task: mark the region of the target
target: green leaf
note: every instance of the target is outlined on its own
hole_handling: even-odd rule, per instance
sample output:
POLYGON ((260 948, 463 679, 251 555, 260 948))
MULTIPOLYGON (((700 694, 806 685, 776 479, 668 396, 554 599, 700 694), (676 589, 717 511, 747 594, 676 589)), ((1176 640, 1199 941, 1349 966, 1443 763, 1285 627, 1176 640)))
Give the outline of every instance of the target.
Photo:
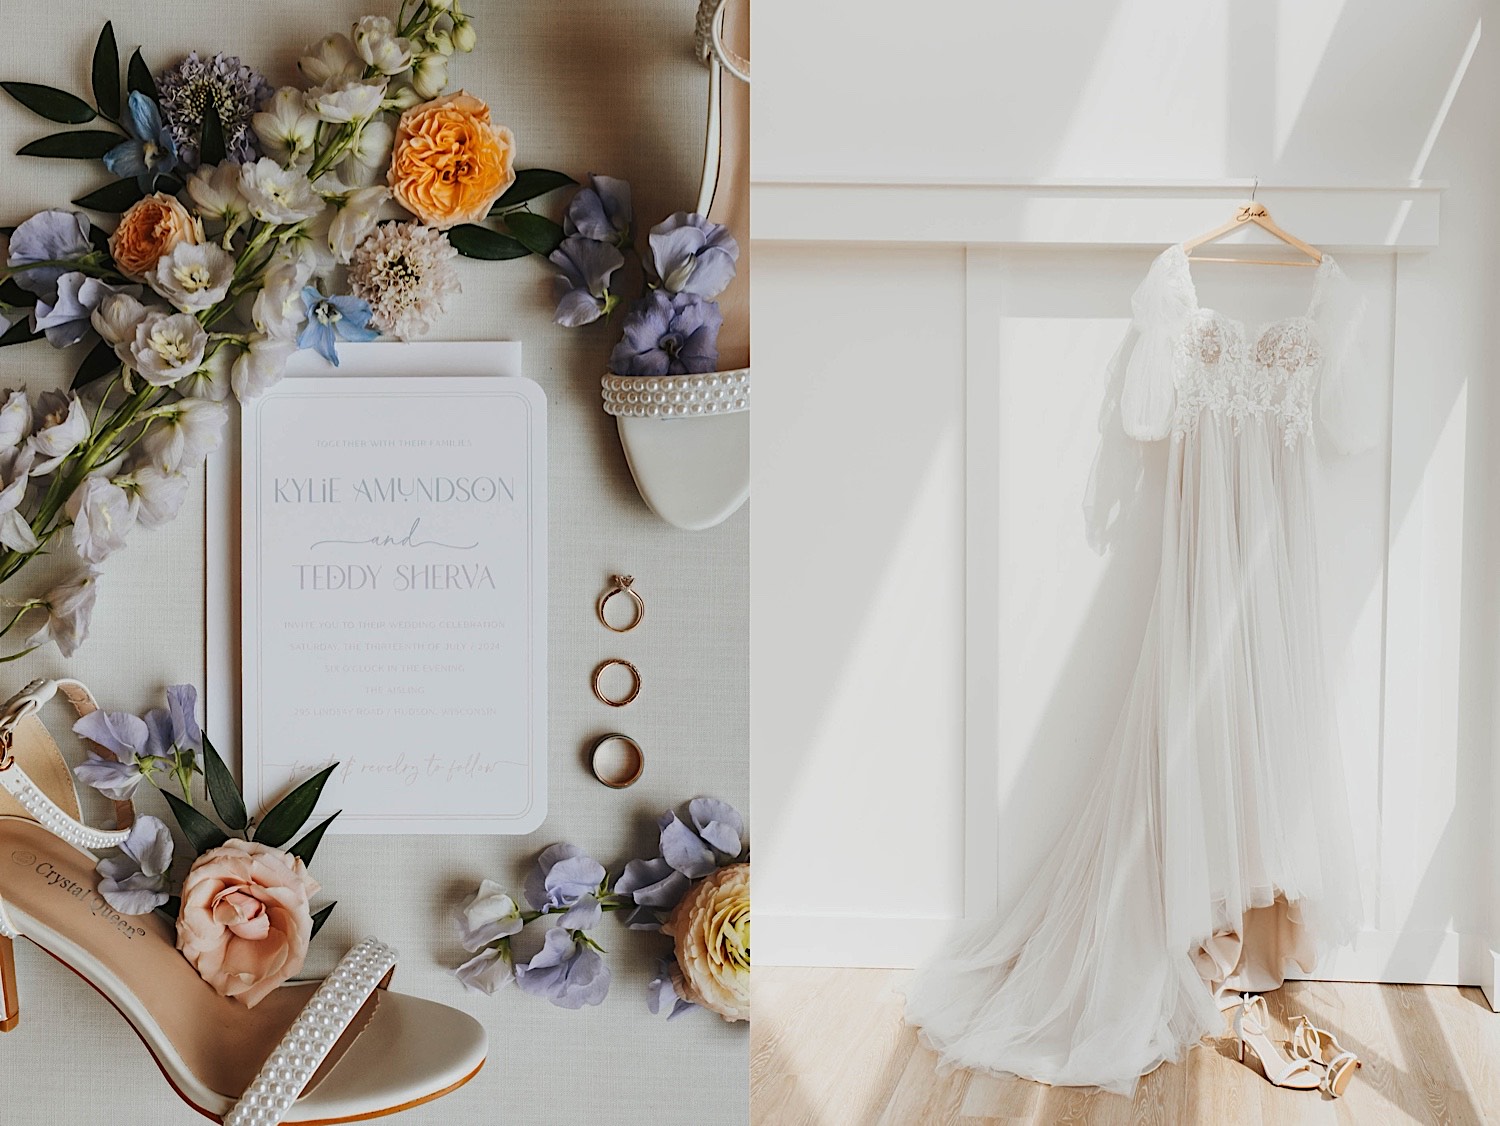
POLYGON ((528 249, 544 257, 551 254, 563 240, 564 234, 562 227, 548 218, 528 212, 515 212, 506 216, 506 223, 513 236, 528 249))
POLYGON ((92 348, 76 370, 70 389, 76 390, 94 382, 109 374, 120 367, 120 362, 110 345, 101 339, 92 348))
POLYGON ((87 123, 97 118, 94 109, 77 96, 48 86, 21 82, 0 82, 0 87, 27 108, 47 119, 58 123, 78 125, 87 123))
POLYGON ((133 178, 117 181, 73 201, 76 206, 109 214, 122 214, 145 195, 137 179, 133 178))
POLYGON ((66 159, 98 160, 126 139, 121 134, 106 130, 85 129, 54 134, 39 139, 23 146, 17 155, 66 159))
POLYGON ((225 843, 229 837, 209 819, 186 802, 169 791, 161 790, 162 795, 166 800, 177 822, 196 854, 200 855, 225 843))
POLYGON ((499 213, 563 187, 574 185, 578 182, 564 173, 544 169, 525 169, 517 172, 515 181, 496 203, 491 214, 499 213))
POLYGON ((166 902, 156 908, 156 912, 170 921, 175 922, 181 910, 181 899, 176 896, 170 896, 166 902))
POLYGON ((261 820, 254 833, 254 841, 279 848, 298 833, 313 813, 325 785, 337 764, 333 764, 308 779, 294 789, 271 809, 261 820))
POLYGON ((34 305, 36 297, 21 288, 13 278, 8 278, 0 282, 0 301, 13 307, 34 305))
POLYGON ((312 926, 310 934, 310 938, 315 937, 329 917, 337 904, 337 900, 320 909, 311 916, 312 920, 312 926))
POLYGON ((226 147, 223 126, 216 106, 210 101, 205 106, 200 141, 201 163, 208 165, 218 165, 225 159, 226 147))
POLYGON ((482 226, 469 224, 455 227, 448 232, 449 242, 462 255, 470 258, 486 260, 509 260, 528 256, 532 252, 517 239, 482 226))
POLYGON ((328 827, 341 811, 337 811, 307 833, 286 850, 289 854, 300 857, 306 865, 310 865, 314 855, 328 827))
POLYGON ((242 795, 231 773, 205 733, 203 741, 206 787, 214 808, 225 825, 234 830, 244 830, 248 823, 248 816, 242 795))
POLYGON ((132 55, 127 68, 127 89, 133 93, 140 93, 154 101, 159 101, 159 95, 152 73, 144 61, 139 48, 132 55))
POLYGON ((120 82, 120 60, 112 22, 106 22, 97 41, 92 63, 92 86, 96 103, 102 115, 112 120, 120 120, 122 101, 120 82))
POLYGON ((7 347, 13 345, 25 343, 42 338, 44 333, 31 331, 29 318, 24 318, 14 324, 0 336, 0 347, 7 347))

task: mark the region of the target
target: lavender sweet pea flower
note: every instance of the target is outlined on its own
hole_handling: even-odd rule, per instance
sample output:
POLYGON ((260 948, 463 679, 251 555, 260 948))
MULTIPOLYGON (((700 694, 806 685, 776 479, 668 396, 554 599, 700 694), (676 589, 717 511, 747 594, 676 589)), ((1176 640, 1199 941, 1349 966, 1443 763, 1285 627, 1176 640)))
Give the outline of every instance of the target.
POLYGON ((100 894, 113 909, 124 915, 144 915, 166 902, 170 895, 167 874, 172 859, 173 841, 167 826, 155 816, 143 815, 136 819, 118 855, 99 860, 95 870, 102 876, 98 886, 100 894))
POLYGON ((672 976, 671 969, 674 964, 673 959, 663 959, 658 962, 656 975, 648 985, 648 1008, 653 1015, 658 1014, 668 1001, 673 1002, 667 1020, 674 1020, 688 1010, 697 1007, 694 1003, 683 998, 677 993, 672 976))
MULTIPOLYGON (((86 217, 79 213, 61 210, 51 210, 38 213, 19 225, 10 237, 8 266, 13 270, 34 262, 76 262, 95 251, 88 237, 91 225, 86 217)), ((51 302, 57 301, 57 280, 70 269, 68 265, 48 265, 14 273, 14 279, 20 287, 51 302)))
POLYGON ((633 222, 631 185, 625 180, 590 174, 589 185, 580 189, 570 202, 563 220, 564 233, 568 236, 581 236, 586 239, 621 246, 628 245, 633 222))
POLYGON ((303 302, 307 315, 306 325, 302 330, 297 342, 300 349, 313 348, 332 365, 339 366, 336 348, 336 340, 363 342, 377 339, 381 333, 369 326, 373 314, 370 305, 362 300, 346 296, 325 297, 313 285, 303 288, 303 302))
POLYGON ((554 285, 559 302, 553 320, 563 327, 577 327, 594 322, 612 310, 618 299, 612 295, 609 288, 612 276, 625 262, 617 247, 577 235, 564 240, 548 259, 563 272, 555 276, 554 285))
POLYGON ((610 355, 610 371, 620 376, 654 376, 709 373, 715 370, 718 362, 717 337, 723 320, 717 304, 692 294, 670 294, 657 289, 641 299, 625 320, 622 339, 610 355))
POLYGON ((111 759, 90 750, 88 760, 74 768, 74 774, 83 782, 115 800, 128 800, 143 778, 140 757, 150 738, 150 731, 144 720, 132 714, 121 712, 106 712, 101 709, 79 719, 73 726, 75 733, 107 749, 118 757, 111 759))
POLYGON ((560 926, 547 931, 542 949, 528 963, 515 967, 516 982, 521 991, 545 998, 555 1005, 569 1009, 601 1004, 607 994, 611 981, 610 970, 597 950, 582 937, 560 926))
POLYGON ((572 907, 582 896, 598 894, 606 875, 604 867, 571 844, 559 842, 542 851, 524 883, 524 895, 534 911, 572 907))
POLYGON ((138 90, 130 93, 126 123, 130 137, 106 153, 103 160, 109 171, 122 179, 134 176, 143 191, 153 191, 159 177, 172 171, 178 164, 178 148, 171 131, 164 122, 158 105, 138 90))
POLYGON ((203 734, 195 715, 197 695, 197 689, 191 684, 180 684, 167 687, 168 708, 173 744, 180 750, 201 751, 203 744, 203 734))
POLYGON ((726 859, 736 859, 744 848, 744 817, 731 805, 718 799, 707 797, 697 797, 688 803, 689 816, 699 836, 726 859))
POLYGON ((468 991, 492 994, 515 980, 512 956, 507 947, 503 945, 483 949, 454 970, 454 975, 468 991))
POLYGON ((57 278, 55 299, 39 298, 33 318, 33 330, 44 332, 49 343, 55 348, 66 348, 78 343, 93 331, 92 316, 104 299, 112 294, 124 294, 134 298, 142 292, 139 286, 116 287, 80 272, 71 272, 57 278))
POLYGON ((474 894, 464 901, 455 914, 460 941, 466 951, 478 952, 521 931, 523 924, 518 906, 493 880, 484 879, 474 894))
POLYGON ((586 931, 596 926, 602 921, 603 909, 599 900, 594 894, 585 894, 580 896, 559 919, 558 926, 564 929, 575 931, 586 931))
POLYGON ((649 237, 654 272, 664 288, 673 293, 690 293, 706 298, 718 297, 734 279, 740 251, 737 242, 723 225, 712 223, 697 213, 678 212, 654 228, 649 237))
POLYGON ((625 923, 632 930, 658 930, 661 924, 691 886, 692 881, 665 860, 659 857, 647 860, 633 860, 627 864, 614 889, 616 894, 629 899, 636 907, 625 915, 625 923))

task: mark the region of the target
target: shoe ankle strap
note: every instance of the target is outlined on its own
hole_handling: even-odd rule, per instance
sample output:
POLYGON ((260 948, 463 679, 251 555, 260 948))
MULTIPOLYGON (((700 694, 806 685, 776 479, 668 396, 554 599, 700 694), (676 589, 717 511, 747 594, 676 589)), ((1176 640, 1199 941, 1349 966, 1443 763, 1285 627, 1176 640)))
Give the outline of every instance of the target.
POLYGON ((745 83, 750 84, 750 61, 725 45, 723 38, 725 9, 729 0, 700 0, 696 23, 696 35, 697 53, 700 61, 708 62, 710 58, 714 59, 728 72, 745 83))

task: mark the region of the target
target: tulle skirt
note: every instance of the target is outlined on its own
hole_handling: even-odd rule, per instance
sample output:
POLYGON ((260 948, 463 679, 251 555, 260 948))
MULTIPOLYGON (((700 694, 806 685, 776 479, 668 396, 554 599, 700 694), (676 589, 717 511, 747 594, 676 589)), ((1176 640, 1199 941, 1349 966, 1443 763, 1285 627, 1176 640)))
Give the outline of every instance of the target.
POLYGON ((1309 973, 1325 948, 1349 940, 1360 919, 1358 880, 1340 756, 1322 661, 1314 530, 1306 442, 1288 444, 1274 421, 1250 419, 1239 425, 1205 412, 1194 430, 1171 441, 1161 575, 1135 678, 1100 774, 1076 819, 1018 903, 1001 917, 968 925, 907 989, 906 1016, 946 1063, 1065 1085, 1096 1086, 1128 1094, 1139 1077, 1222 1028, 1216 993, 1275 988, 1294 967, 1309 973))

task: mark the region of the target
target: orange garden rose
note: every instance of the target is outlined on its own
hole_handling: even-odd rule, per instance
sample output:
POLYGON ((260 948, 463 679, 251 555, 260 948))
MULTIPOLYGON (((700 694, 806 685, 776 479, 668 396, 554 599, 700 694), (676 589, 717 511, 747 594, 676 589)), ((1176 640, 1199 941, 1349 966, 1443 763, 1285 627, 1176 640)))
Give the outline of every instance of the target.
POLYGON ((109 249, 117 267, 128 277, 140 281, 157 265, 158 261, 183 243, 200 244, 204 237, 202 226, 175 197, 162 193, 155 193, 137 202, 124 214, 116 231, 109 239, 109 249))
POLYGON ((427 225, 440 229, 483 220, 494 203, 514 183, 514 136, 508 128, 492 124, 489 106, 479 99, 460 91, 405 111, 398 124, 388 182, 397 201, 427 225))

